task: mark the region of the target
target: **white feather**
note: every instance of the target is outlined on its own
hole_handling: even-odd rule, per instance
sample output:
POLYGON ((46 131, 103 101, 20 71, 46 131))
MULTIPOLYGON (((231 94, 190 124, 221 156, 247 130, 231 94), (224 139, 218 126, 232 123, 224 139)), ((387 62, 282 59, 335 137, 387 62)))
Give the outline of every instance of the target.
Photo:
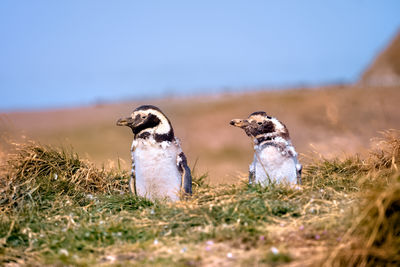
POLYGON ((285 131, 285 127, 280 121, 275 118, 271 118, 270 120, 274 123, 275 127, 275 131, 278 132, 283 132, 285 131))
POLYGON ((135 162, 136 176, 136 190, 139 195, 154 200, 168 198, 173 201, 179 200, 180 187, 182 179, 176 164, 177 160, 177 156, 181 151, 180 147, 171 144, 171 142, 153 143, 151 139, 140 140, 132 153, 132 157, 135 162))
POLYGON ((296 164, 294 159, 291 157, 284 156, 285 151, 280 152, 277 146, 269 145, 262 148, 258 147, 255 151, 254 159, 252 164, 255 171, 255 182, 260 183, 264 185, 268 185, 270 180, 272 182, 296 184, 297 180, 296 164))

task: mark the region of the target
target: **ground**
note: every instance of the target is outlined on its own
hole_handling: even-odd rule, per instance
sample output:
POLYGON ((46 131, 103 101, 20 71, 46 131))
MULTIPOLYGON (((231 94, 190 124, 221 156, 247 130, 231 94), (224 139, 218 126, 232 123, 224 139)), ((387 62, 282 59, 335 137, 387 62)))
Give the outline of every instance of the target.
POLYGON ((7 266, 24 265, 86 265, 231 266, 320 266, 324 263, 329 266, 352 265, 396 265, 399 261, 399 212, 400 178, 398 170, 400 159, 399 131, 387 129, 399 129, 400 115, 397 111, 400 88, 377 88, 335 87, 318 89, 302 89, 279 92, 255 92, 241 95, 236 94, 210 98, 159 100, 151 102, 161 107, 171 120, 193 167, 198 159, 194 172, 194 194, 189 200, 176 203, 153 202, 129 194, 128 186, 129 170, 129 144, 132 137, 128 129, 118 128, 114 125, 118 118, 127 115, 138 102, 108 105, 67 110, 1 114, 2 137, 0 159, 0 210, 3 215, 0 219, 0 263, 7 266), (231 118, 242 118, 256 110, 264 110, 282 120, 288 127, 304 166, 303 185, 297 188, 281 185, 266 187, 248 185, 246 175, 252 152, 250 142, 241 131, 228 125, 231 118), (372 137, 380 138, 371 142, 372 137))

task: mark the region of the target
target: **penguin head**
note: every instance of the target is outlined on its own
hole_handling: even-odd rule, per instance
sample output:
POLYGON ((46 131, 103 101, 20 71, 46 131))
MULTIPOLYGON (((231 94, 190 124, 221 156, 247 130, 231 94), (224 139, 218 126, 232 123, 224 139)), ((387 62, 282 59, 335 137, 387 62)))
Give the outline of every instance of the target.
POLYGON ((131 128, 136 140, 140 138, 145 139, 151 136, 158 142, 167 141, 172 141, 174 137, 173 129, 170 122, 163 112, 158 108, 154 106, 150 105, 144 105, 135 109, 129 117, 124 118, 120 118, 117 122, 117 126, 127 126, 131 128))
POLYGON ((234 119, 230 121, 230 124, 236 127, 242 128, 248 136, 257 138, 265 136, 273 138, 274 137, 279 136, 285 139, 289 139, 289 134, 287 129, 285 125, 275 118, 268 116, 264 111, 253 112, 247 119, 234 119))

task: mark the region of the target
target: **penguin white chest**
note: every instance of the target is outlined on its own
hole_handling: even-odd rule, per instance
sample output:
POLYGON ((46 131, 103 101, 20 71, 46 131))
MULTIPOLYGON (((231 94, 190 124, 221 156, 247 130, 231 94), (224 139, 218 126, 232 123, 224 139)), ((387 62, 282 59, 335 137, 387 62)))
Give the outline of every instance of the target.
POLYGON ((273 146, 267 146, 262 149, 256 149, 255 151, 254 160, 250 168, 255 171, 255 182, 268 185, 270 180, 272 182, 283 183, 288 183, 295 184, 297 180, 297 175, 296 166, 295 162, 293 158, 287 155, 283 155, 281 151, 277 147, 273 146))
POLYGON ((155 199, 163 199, 168 198, 173 201, 179 200, 179 196, 181 183, 181 176, 176 165, 178 152, 178 148, 174 145, 162 146, 158 143, 152 144, 139 143, 132 154, 132 157, 135 163, 136 185, 137 194, 144 197, 154 200, 155 199))

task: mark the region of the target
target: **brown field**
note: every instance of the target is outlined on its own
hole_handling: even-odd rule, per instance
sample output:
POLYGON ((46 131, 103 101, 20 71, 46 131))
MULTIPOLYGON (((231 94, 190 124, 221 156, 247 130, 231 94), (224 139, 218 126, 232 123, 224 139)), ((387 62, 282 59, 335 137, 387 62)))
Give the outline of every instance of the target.
MULTIPOLYGON (((132 109, 144 103, 156 105, 164 111, 172 122, 176 135, 180 138, 191 167, 196 163, 196 172, 203 173, 208 172, 211 183, 229 183, 238 179, 238 174, 245 174, 252 157, 252 148, 250 139, 240 130, 229 125, 230 119, 247 117, 252 111, 263 110, 285 123, 289 130, 293 143, 300 154, 300 158, 303 163, 316 156, 331 157, 341 157, 348 154, 363 153, 369 148, 370 139, 379 135, 379 131, 390 129, 400 129, 400 113, 398 109, 400 97, 400 87, 368 87, 346 86, 330 86, 321 88, 302 88, 278 91, 260 91, 248 93, 234 93, 196 97, 161 99, 98 105, 94 106, 70 109, 6 113, 0 114, 0 130, 3 139, 18 141, 32 139, 43 144, 60 145, 68 147, 72 146, 79 155, 93 161, 99 166, 114 167, 120 161, 124 169, 129 169, 130 156, 129 151, 132 135, 128 128, 122 128, 115 125, 117 119, 130 113, 132 109)), ((3 153, 6 148, 4 140, 0 143, 3 153)))
POLYGON ((129 149, 132 135, 129 129, 115 126, 116 120, 144 102, 135 101, 70 109, 0 114, 0 212, 6 216, 0 216, 0 266, 123 266, 127 265, 150 266, 351 266, 359 265, 372 266, 399 265, 399 218, 398 209, 400 186, 399 166, 400 162, 400 113, 396 110, 400 99, 400 87, 376 87, 332 86, 330 87, 228 94, 190 98, 159 99, 145 102, 159 106, 170 118, 192 166, 197 162, 196 169, 197 174, 208 172, 210 183, 224 185, 206 185, 198 175, 194 176, 194 194, 189 200, 175 203, 153 202, 124 193, 128 190, 129 149), (242 118, 256 110, 264 110, 286 123, 304 166, 303 185, 299 188, 277 185, 266 187, 246 186, 247 167, 252 158, 251 140, 240 130, 229 125, 231 118, 242 118), (80 161, 74 153, 34 144, 19 144, 32 139, 43 144, 71 147, 80 156, 105 166, 107 170, 95 168, 90 162, 80 161), (113 169, 121 161, 123 170, 113 169), (376 142, 369 142, 373 137, 382 137, 376 142), (318 157, 335 158, 326 161, 318 157))

